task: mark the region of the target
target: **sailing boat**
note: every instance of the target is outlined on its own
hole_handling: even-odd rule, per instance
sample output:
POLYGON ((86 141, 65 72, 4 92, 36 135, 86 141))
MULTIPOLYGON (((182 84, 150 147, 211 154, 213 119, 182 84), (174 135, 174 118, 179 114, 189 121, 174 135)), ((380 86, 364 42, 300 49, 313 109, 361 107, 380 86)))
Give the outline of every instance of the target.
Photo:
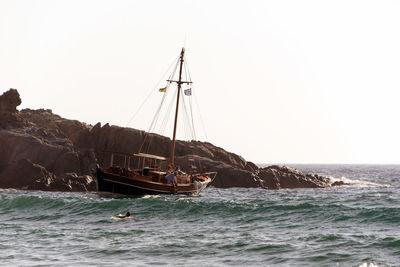
POLYGON ((158 194, 177 194, 198 195, 215 177, 217 173, 213 172, 186 173, 174 166, 176 135, 180 96, 183 84, 189 84, 192 82, 182 81, 182 71, 184 60, 185 49, 183 47, 179 59, 179 78, 177 81, 170 79, 166 82, 177 84, 177 93, 174 126, 170 154, 170 158, 139 152, 136 154, 106 151, 111 154, 109 167, 104 169, 98 166, 96 171, 98 190, 100 192, 108 192, 129 195, 158 194), (114 166, 114 157, 123 157, 123 166, 114 166), (130 163, 132 159, 136 164, 137 168, 130 168, 130 163))

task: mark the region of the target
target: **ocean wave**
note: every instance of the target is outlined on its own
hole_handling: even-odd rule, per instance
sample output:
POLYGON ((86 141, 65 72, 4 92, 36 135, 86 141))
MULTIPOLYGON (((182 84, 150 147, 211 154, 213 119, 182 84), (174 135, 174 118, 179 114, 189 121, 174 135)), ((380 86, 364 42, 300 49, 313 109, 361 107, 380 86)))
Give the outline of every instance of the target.
POLYGON ((356 267, 378 267, 380 266, 372 262, 365 262, 361 264, 356 267))
MULTIPOLYGON (((58 194, 43 192, 29 193, 19 192, 9 194, 1 192, 0 197, 0 214, 15 213, 32 213, 32 211, 41 211, 42 215, 47 216, 52 213, 73 216, 84 216, 108 213, 109 217, 120 213, 133 212, 148 218, 155 215, 167 218, 172 214, 189 220, 197 217, 212 218, 223 216, 228 219, 230 218, 245 223, 267 220, 281 220, 305 217, 322 221, 333 221, 342 223, 348 221, 356 221, 362 223, 371 223, 382 222, 392 224, 400 221, 400 209, 397 202, 391 202, 390 195, 384 194, 364 194, 345 201, 333 198, 326 199, 322 202, 317 199, 308 197, 300 199, 295 195, 284 200, 280 200, 244 198, 233 199, 225 198, 207 198, 172 196, 162 196, 135 198, 106 198, 93 194, 58 194), (375 203, 372 207, 364 206, 364 202, 375 203)), ((35 216, 34 220, 41 218, 35 216)))
MULTIPOLYGON (((55 261, 46 263, 53 266, 59 258, 75 263, 77 254, 91 260, 84 265, 101 265, 108 262, 116 262, 115 266, 121 265, 119 259, 141 259, 142 266, 157 262, 180 262, 183 266, 212 265, 276 265, 285 266, 292 265, 321 266, 344 265, 368 267, 395 265, 400 247, 400 240, 396 233, 400 219, 400 195, 396 187, 384 188, 377 187, 365 188, 344 187, 335 189, 295 190, 272 191, 257 189, 220 189, 209 188, 198 197, 176 195, 164 196, 123 197, 89 193, 78 193, 7 191, 0 191, 0 225, 4 233, 0 237, 0 260, 13 253, 37 255, 40 260, 47 260, 51 254, 55 261), (124 215, 128 210, 135 218, 128 220, 114 218, 120 213, 124 215)), ((18 265, 19 261, 15 260, 9 265, 18 265)))
POLYGON ((338 182, 342 182, 346 185, 344 186, 357 187, 389 187, 392 185, 388 184, 382 184, 361 179, 351 179, 344 176, 340 177, 340 178, 329 176, 329 177, 332 181, 332 183, 338 182))

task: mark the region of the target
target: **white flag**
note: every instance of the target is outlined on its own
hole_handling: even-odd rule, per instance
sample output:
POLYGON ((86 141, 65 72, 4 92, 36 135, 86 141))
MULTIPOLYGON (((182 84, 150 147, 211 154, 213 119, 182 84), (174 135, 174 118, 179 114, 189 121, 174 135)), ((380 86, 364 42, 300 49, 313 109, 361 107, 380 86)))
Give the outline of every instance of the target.
POLYGON ((184 92, 185 95, 190 96, 192 95, 191 88, 187 89, 185 89, 184 92))

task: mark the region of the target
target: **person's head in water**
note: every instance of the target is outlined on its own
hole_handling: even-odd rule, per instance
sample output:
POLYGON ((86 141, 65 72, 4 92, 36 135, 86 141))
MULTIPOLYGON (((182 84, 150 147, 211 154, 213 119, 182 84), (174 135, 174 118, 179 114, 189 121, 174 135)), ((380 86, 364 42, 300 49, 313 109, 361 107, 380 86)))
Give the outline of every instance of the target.
POLYGON ((127 212, 126 215, 126 217, 130 217, 130 212, 127 212))

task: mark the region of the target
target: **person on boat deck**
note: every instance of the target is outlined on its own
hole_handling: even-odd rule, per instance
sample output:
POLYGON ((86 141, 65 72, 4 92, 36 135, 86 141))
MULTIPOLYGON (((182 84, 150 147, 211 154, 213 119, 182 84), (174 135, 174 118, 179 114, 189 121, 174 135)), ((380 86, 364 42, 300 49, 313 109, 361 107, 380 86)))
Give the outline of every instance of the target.
POLYGON ((166 180, 173 183, 174 186, 177 186, 176 175, 176 173, 175 172, 171 172, 165 176, 166 180))
POLYGON ((176 169, 176 173, 177 175, 181 175, 186 174, 182 171, 181 171, 179 167, 176 169))

